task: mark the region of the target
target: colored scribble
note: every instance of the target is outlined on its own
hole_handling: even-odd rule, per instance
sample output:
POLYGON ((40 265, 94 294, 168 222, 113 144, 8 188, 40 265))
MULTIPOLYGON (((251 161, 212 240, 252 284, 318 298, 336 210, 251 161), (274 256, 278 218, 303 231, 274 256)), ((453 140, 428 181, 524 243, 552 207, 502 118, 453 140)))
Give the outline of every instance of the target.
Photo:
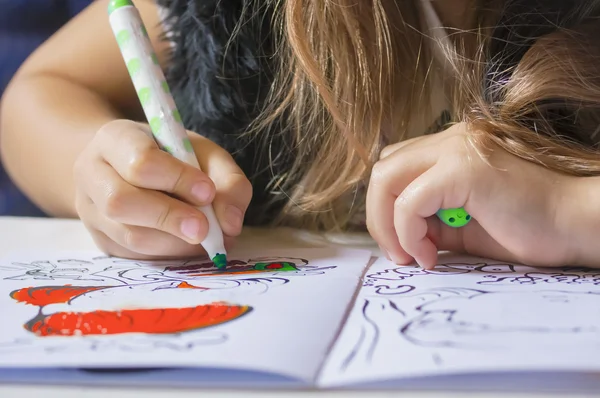
MULTIPOLYGON (((225 254, 220 253, 213 257, 212 260, 215 265, 217 269, 223 270, 226 268, 227 264, 227 259, 225 254)), ((193 152, 193 149, 189 140, 189 139, 184 140, 184 141, 186 149, 188 152, 193 152)))
POLYGON ((109 288, 105 286, 47 286, 23 288, 10 293, 10 297, 19 302, 41 307, 52 304, 67 303, 74 298, 89 292, 109 288))
MULTIPOLYGON (((185 308, 126 309, 117 311, 106 311, 100 310, 88 312, 58 312, 50 314, 42 314, 43 307, 51 304, 68 303, 75 298, 90 292, 106 289, 114 289, 114 286, 44 286, 24 288, 14 291, 10 295, 15 301, 40 307, 40 313, 24 325, 25 329, 39 336, 62 336, 120 334, 127 333, 172 334, 218 325, 238 318, 250 311, 251 307, 218 303, 185 308)), ((207 290, 181 281, 175 288, 207 290)))
POLYGON ((245 262, 233 260, 228 262, 227 267, 227 271, 222 271, 214 270, 211 263, 204 263, 187 266, 167 267, 165 271, 170 271, 185 275, 189 277, 224 276, 232 275, 230 276, 249 274, 253 274, 279 271, 277 272, 299 271, 298 267, 292 262, 285 261, 279 262, 258 262, 253 264, 249 264, 245 262))
POLYGON ((25 329, 41 337, 56 336, 78 336, 101 335, 133 333, 158 334, 172 334, 185 332, 222 324, 237 319, 251 311, 250 306, 230 305, 223 302, 186 308, 164 308, 111 311, 75 312, 59 312, 47 315, 40 314, 25 324, 25 329))
POLYGON ((180 282, 176 287, 176 288, 181 289, 195 289, 206 290, 210 290, 207 288, 201 287, 190 284, 189 283, 184 281, 185 282, 180 282))

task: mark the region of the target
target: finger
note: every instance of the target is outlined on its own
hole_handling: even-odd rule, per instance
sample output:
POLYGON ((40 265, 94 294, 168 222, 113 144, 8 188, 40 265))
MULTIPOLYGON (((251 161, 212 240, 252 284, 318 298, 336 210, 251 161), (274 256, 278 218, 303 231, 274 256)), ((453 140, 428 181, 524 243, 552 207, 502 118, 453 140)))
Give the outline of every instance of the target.
POLYGON ((121 178, 111 166, 103 162, 95 162, 93 173, 95 177, 84 182, 87 195, 106 217, 116 222, 130 225, 155 229, 165 232, 184 240, 191 244, 198 244, 205 238, 207 231, 207 220, 203 213, 194 207, 160 192, 141 189, 128 184, 121 178))
POLYGON ((245 214, 252 197, 252 186, 241 169, 229 153, 211 141, 201 137, 194 142, 194 146, 202 169, 215 184, 216 194, 212 204, 224 234, 230 236, 236 236, 241 233, 245 214))
POLYGON ((463 207, 467 199, 466 193, 456 189, 456 185, 452 178, 453 174, 437 164, 410 183, 395 202, 394 225, 398 240, 403 249, 423 268, 430 269, 434 267, 437 261, 437 255, 438 249, 430 237, 427 218, 434 216, 440 208, 457 207, 463 207))
POLYGON ((408 151, 399 152, 378 162, 373 169, 366 198, 367 227, 371 235, 387 252, 396 264, 409 264, 413 262, 413 257, 404 250, 398 240, 394 225, 394 203, 397 198, 412 181, 435 164, 437 157, 433 151, 408 151))
POLYGON ((137 187, 152 190, 167 192, 189 203, 200 206, 211 203, 215 194, 215 187, 210 178, 199 169, 179 160, 166 152, 161 150, 149 134, 148 126, 139 125, 139 128, 131 128, 131 124, 127 124, 122 131, 117 131, 101 142, 101 153, 104 159, 113 167, 123 180, 137 187), (118 133, 118 137, 113 136, 118 133))
POLYGON ((217 194, 213 203, 214 210, 222 226, 224 234, 231 236, 238 236, 242 231, 245 214, 252 196, 252 187, 250 183, 243 174, 230 174, 220 179, 217 185, 217 194))
POLYGON ((144 260, 153 260, 158 259, 154 256, 142 255, 142 254, 131 251, 119 245, 111 239, 104 233, 98 229, 96 227, 90 219, 82 219, 82 222, 90 234, 97 248, 107 255, 129 259, 144 260))
POLYGON ((168 233, 154 229, 123 224, 116 222, 105 217, 96 211, 94 216, 90 217, 97 230, 103 233, 118 245, 132 252, 146 256, 159 257, 190 257, 203 255, 207 254, 201 245, 192 245, 168 233))
POLYGON ((465 252, 463 233, 466 227, 462 228, 453 228, 446 225, 436 216, 426 218, 427 226, 427 236, 436 247, 438 251, 449 251, 457 253, 465 252))
POLYGON ((174 259, 177 257, 165 257, 146 255, 138 253, 121 246, 101 231, 88 228, 96 245, 100 250, 108 255, 126 259, 143 260, 165 260, 174 259))
POLYGON ((388 261, 392 261, 392 260, 390 256, 386 250, 380 245, 379 246, 380 252, 388 261))
POLYGON ((428 227, 427 236, 436 247, 438 251, 448 251, 456 253, 467 253, 471 255, 496 259, 497 260, 513 262, 519 262, 519 259, 501 245, 474 219, 468 224, 461 228, 455 228, 445 225, 437 216, 427 218, 427 223, 428 227))

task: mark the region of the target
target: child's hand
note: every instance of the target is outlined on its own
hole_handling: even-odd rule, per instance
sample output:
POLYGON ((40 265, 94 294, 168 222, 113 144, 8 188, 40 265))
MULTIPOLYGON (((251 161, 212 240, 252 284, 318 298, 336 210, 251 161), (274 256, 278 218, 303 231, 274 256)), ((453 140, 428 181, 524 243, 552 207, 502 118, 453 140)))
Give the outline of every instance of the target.
POLYGON ((79 216, 90 231, 95 241, 103 251, 116 256, 141 259, 181 257, 205 254, 204 249, 199 244, 205 237, 208 227, 206 217, 196 206, 212 204, 225 236, 227 243, 241 232, 244 214, 252 196, 252 186, 233 159, 226 151, 207 139, 191 132, 190 137, 199 161, 202 171, 178 160, 160 149, 152 138, 147 126, 130 121, 122 120, 109 123, 98 131, 93 140, 79 157, 73 169, 77 186, 76 205, 79 216))
POLYGON ((531 265, 564 265, 573 259, 574 254, 569 246, 568 230, 559 226, 566 220, 561 220, 562 209, 566 209, 567 186, 572 179, 516 157, 499 148, 491 148, 486 152, 488 165, 467 141, 467 127, 463 124, 458 124, 442 133, 418 138, 388 147, 382 153, 381 159, 374 167, 367 196, 367 223, 370 233, 390 259, 398 264, 408 264, 415 261, 424 268, 431 268, 437 263, 437 249, 461 252, 507 261, 519 262, 531 265), (463 207, 474 218, 466 227, 452 228, 442 223, 435 215, 438 209, 463 207))

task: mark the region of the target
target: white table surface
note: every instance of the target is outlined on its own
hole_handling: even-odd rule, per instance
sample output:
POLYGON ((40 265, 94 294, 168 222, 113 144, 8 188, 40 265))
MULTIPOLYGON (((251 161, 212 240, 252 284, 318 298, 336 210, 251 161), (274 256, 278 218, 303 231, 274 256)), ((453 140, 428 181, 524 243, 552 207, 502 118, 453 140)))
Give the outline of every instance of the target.
MULTIPOLYGON (((451 393, 404 391, 380 393, 316 392, 283 392, 213 391, 178 389, 111 388, 67 386, 56 387, 48 386, 0 385, 0 398, 37 398, 41 397, 80 398, 104 398, 110 394, 118 398, 172 398, 205 397, 210 396, 227 398, 234 397, 252 398, 257 397, 270 397, 299 398, 315 396, 339 397, 350 398, 367 396, 416 398, 457 397, 494 398, 508 396, 516 398, 553 397, 557 395, 473 393, 451 393)), ((35 219, 0 217, 0 257, 14 250, 94 250, 95 246, 82 224, 78 221, 51 219, 35 219)), ((295 231, 283 230, 273 231, 247 230, 239 241, 239 247, 250 247, 262 241, 275 242, 288 248, 322 245, 317 241, 295 231)), ((374 249, 372 243, 360 235, 340 237, 337 242, 363 248, 374 249)), ((569 398, 576 395, 568 394, 569 398)))

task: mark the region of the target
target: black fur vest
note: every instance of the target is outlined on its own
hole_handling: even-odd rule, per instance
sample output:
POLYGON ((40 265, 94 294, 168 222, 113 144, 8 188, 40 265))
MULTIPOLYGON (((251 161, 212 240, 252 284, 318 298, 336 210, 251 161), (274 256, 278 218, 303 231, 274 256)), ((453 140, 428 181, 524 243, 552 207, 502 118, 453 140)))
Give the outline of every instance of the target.
MULTIPOLYGON (((272 176, 285 173, 290 158, 280 157, 276 163, 270 165, 268 153, 258 141, 249 139, 242 134, 257 116, 273 80, 273 63, 274 44, 270 25, 274 10, 266 2, 256 10, 257 0, 156 0, 166 14, 163 20, 167 38, 173 45, 170 67, 167 73, 167 78, 187 128, 209 138, 230 152, 253 184, 254 196, 246 217, 246 224, 256 225, 269 222, 284 202, 267 189, 272 176), (230 38, 235 29, 240 29, 231 42, 230 38), (245 22, 238 26, 241 17, 245 22)), ((499 87, 509 76, 511 67, 517 64, 530 46, 541 36, 555 31, 557 26, 568 27, 582 19, 586 13, 586 5, 599 2, 592 0, 508 0, 495 30, 487 65, 488 74, 482 83, 482 95, 491 104, 502 100, 499 87)), ((268 146, 273 154, 289 153, 290 149, 281 136, 273 136, 268 146)), ((589 137, 578 137, 574 130, 575 139, 590 145, 589 137)))
MULTIPOLYGON (((186 127, 210 139, 231 153, 253 185, 253 198, 246 215, 245 224, 256 225, 268 223, 282 206, 282 200, 278 200, 276 195, 269 192, 268 185, 273 176, 285 172, 287 161, 282 155, 275 164, 268 162, 269 157, 262 143, 243 134, 260 111, 273 81, 273 70, 272 57, 274 46, 270 25, 273 10, 262 6, 259 11, 248 6, 253 0, 157 0, 165 13, 163 21, 167 39, 173 44, 170 65, 166 75, 186 127), (231 41, 232 34, 236 28, 240 29, 231 41), (239 19, 244 17, 245 23, 238 26, 239 19)), ((270 141, 271 152, 277 154, 285 148, 280 135, 270 141)))

